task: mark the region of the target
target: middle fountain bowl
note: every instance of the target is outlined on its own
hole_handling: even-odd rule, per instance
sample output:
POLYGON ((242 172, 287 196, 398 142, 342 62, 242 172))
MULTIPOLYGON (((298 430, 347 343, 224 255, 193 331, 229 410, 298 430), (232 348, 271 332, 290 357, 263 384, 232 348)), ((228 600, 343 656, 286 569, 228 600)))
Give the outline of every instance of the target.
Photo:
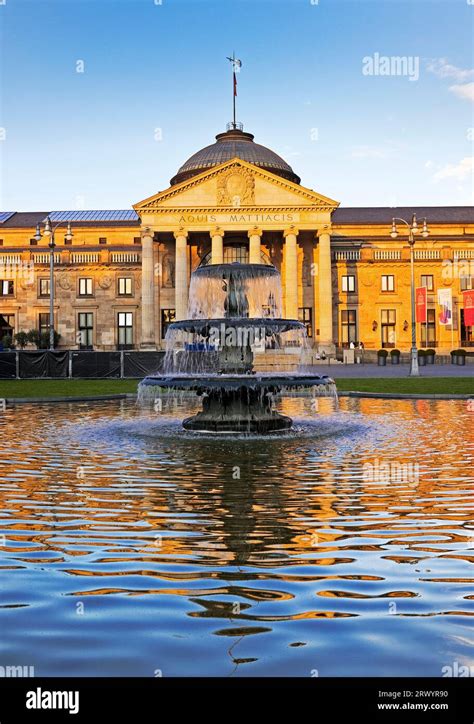
POLYGON ((279 272, 272 265, 232 263, 199 267, 192 275, 188 308, 188 319, 170 324, 166 338, 166 351, 163 374, 149 376, 139 385, 139 400, 154 400, 164 390, 193 390, 203 398, 203 411, 183 421, 185 429, 203 432, 263 434, 291 429, 292 419, 280 414, 274 407, 274 399, 283 392, 301 388, 313 388, 313 394, 335 396, 335 385, 331 378, 299 373, 302 357, 308 349, 305 325, 299 321, 281 318, 281 284, 279 272))

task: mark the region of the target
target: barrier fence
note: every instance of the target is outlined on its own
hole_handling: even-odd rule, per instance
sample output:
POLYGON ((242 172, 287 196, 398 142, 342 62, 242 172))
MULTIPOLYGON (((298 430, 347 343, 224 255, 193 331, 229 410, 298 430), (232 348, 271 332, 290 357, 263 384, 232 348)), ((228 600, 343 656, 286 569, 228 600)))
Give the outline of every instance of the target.
POLYGON ((161 370, 165 352, 114 351, 110 352, 78 351, 55 351, 45 350, 25 351, 16 350, 5 352, 0 352, 0 379, 77 378, 140 378, 161 370))

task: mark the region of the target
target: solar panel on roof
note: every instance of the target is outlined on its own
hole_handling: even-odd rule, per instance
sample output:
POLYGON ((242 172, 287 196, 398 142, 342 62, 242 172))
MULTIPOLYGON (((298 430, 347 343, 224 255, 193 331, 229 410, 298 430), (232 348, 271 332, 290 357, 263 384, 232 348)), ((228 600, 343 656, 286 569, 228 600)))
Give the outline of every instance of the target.
POLYGON ((17 212, 10 212, 4 211, 6 212, 0 212, 0 223, 4 223, 6 221, 17 212))
POLYGON ((66 211, 52 211, 49 215, 52 222, 67 221, 76 222, 85 221, 83 222, 104 221, 136 221, 139 217, 133 209, 128 209, 124 210, 94 210, 86 211, 82 210, 66 211))

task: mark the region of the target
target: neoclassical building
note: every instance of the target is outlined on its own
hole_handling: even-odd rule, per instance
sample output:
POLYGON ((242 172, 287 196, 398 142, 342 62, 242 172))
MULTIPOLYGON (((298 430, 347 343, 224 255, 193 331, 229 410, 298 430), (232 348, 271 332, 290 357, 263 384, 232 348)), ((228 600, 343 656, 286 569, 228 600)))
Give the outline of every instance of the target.
POLYGON ((58 347, 109 350, 120 348, 162 349, 168 323, 186 317, 190 274, 200 263, 243 262, 274 264, 282 273, 284 316, 304 321, 314 348, 333 351, 361 341, 367 350, 394 346, 406 351, 410 346, 410 251, 404 227, 396 240, 389 235, 392 217, 427 217, 431 236, 417 238, 415 246, 416 286, 427 286, 427 322, 418 326, 418 345, 447 352, 454 347, 474 345, 472 328, 464 324, 463 291, 474 287, 474 207, 350 208, 305 186, 289 165, 273 151, 254 142, 253 135, 233 126, 187 160, 172 178, 169 187, 123 211, 73 211, 1 212, 0 217, 0 338, 31 329, 46 331, 49 327, 49 259, 48 238, 34 239, 38 223, 42 229, 47 215, 57 227, 54 274, 55 328, 61 336, 58 347), (438 324, 437 293, 440 288, 452 289, 453 326, 438 324), (73 240, 64 239, 65 223, 71 222, 73 240))

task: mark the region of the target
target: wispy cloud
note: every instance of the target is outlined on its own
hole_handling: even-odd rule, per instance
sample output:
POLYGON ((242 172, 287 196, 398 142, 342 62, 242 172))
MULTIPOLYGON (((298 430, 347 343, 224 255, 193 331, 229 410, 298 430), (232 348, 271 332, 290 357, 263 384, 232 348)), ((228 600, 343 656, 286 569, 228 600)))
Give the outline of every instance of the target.
POLYGON ((449 87, 450 91, 462 99, 468 100, 474 102, 474 81, 469 83, 461 84, 456 84, 449 87))
POLYGON ((460 83, 467 81, 474 76, 474 69, 462 69, 448 63, 445 58, 440 58, 438 59, 430 59, 427 63, 427 70, 441 78, 446 79, 444 78, 453 79, 460 83))
POLYGON ((447 164, 434 174, 433 179, 436 181, 440 181, 446 179, 454 179, 457 181, 462 181, 471 177, 472 177, 474 170, 474 157, 466 157, 456 164, 447 164))
POLYGON ((448 63, 444 57, 437 59, 431 59, 426 63, 427 70, 442 79, 447 79, 456 81, 454 85, 449 86, 448 90, 461 99, 474 102, 474 82, 470 80, 474 78, 474 69, 463 69, 448 63))

